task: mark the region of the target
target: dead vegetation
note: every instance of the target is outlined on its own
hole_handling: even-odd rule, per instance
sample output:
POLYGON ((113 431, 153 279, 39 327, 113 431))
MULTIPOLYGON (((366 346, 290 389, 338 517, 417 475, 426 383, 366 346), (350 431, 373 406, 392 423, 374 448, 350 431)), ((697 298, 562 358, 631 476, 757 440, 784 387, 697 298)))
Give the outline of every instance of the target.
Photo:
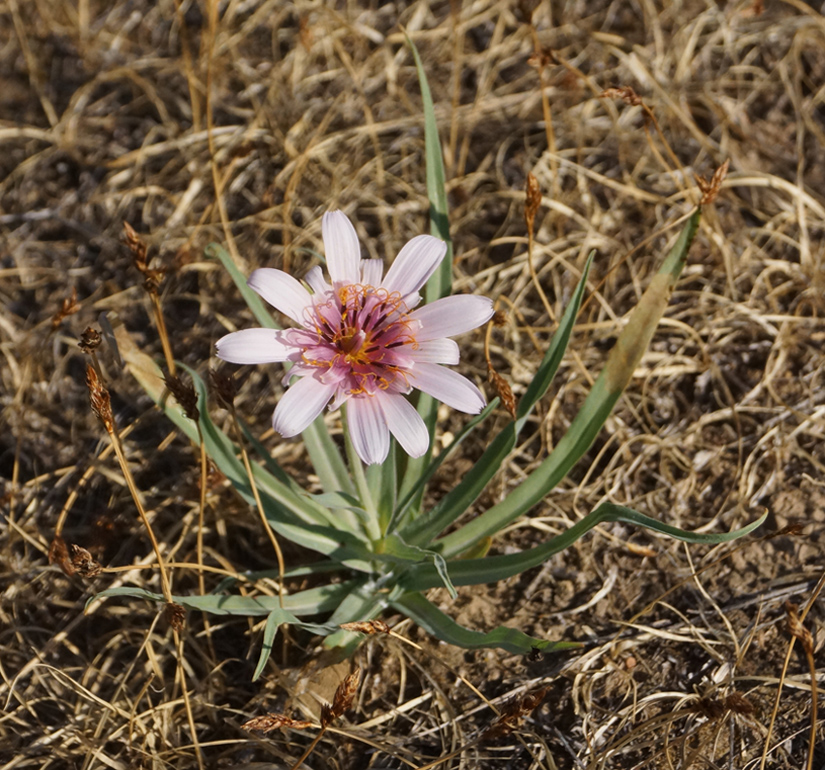
MULTIPOLYGON (((822 768, 825 737, 811 694, 823 671, 820 586, 825 538, 825 165, 825 18, 805 2, 413 2, 131 2, 0 0, 0 443, 2 598, 0 602, 0 768, 290 768, 309 746, 320 722, 327 728, 304 766, 316 768, 446 768, 822 768), (161 590, 157 560, 105 431, 90 409, 81 336, 105 312, 161 363, 165 357, 155 319, 161 306, 174 357, 205 374, 216 338, 251 323, 249 313, 218 263, 203 256, 208 242, 224 242, 245 271, 264 264, 302 273, 320 250, 320 216, 331 207, 352 213, 371 257, 389 256, 427 225, 422 116, 416 76, 401 26, 421 50, 440 119, 456 248, 455 289, 492 295, 503 314, 486 351, 482 333, 464 339, 466 367, 482 383, 489 367, 520 396, 592 249, 597 249, 589 296, 550 401, 481 505, 495 501, 560 438, 683 216, 703 193, 697 181, 729 159, 729 174, 703 225, 661 328, 604 433, 566 483, 493 545, 499 551, 540 541, 609 498, 688 529, 730 529, 770 509, 765 535, 796 523, 781 535, 713 549, 690 547, 620 526, 604 527, 539 569, 482 591, 463 589, 449 610, 466 624, 483 629, 505 622, 532 634, 586 641, 583 653, 521 660, 495 650, 471 654, 437 645, 407 623, 368 639, 352 661, 322 668, 315 638, 293 634, 279 646, 261 682, 251 683, 262 624, 240 619, 164 613, 131 600, 84 604, 97 590, 126 583, 161 590), (357 664, 364 673, 333 725, 321 709, 357 664), (542 195, 533 211, 531 259, 523 211, 530 172, 542 195), (143 270, 121 238, 124 221, 149 245, 143 270), (266 735, 240 729, 265 714, 292 714, 266 735), (157 305, 143 287, 155 275, 157 305)), ((155 409, 104 343, 97 353, 123 451, 176 592, 197 592, 245 569, 278 569, 258 520, 213 473, 202 486, 199 454, 155 409), (201 488, 206 496, 204 527, 198 528, 201 488)), ((240 372, 235 406, 304 484, 314 483, 299 444, 266 433, 281 375, 261 367, 240 372)), ((437 477, 432 494, 447 489, 481 448, 473 445, 437 477)), ((238 590, 276 594, 275 583, 263 579, 238 590)), ((445 431, 461 425, 459 416, 444 414, 445 431)), ((288 564, 308 557, 287 547, 288 564)))

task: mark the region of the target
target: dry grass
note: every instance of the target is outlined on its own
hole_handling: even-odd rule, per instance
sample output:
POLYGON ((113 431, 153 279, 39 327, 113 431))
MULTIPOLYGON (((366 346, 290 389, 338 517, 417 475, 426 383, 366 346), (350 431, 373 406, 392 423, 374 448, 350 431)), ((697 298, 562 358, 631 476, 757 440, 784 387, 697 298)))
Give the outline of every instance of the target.
MULTIPOLYGON (((825 18, 802 0, 775 3, 678 1, 539 3, 531 29, 516 2, 335 3, 261 1, 208 3, 0 0, 0 351, 2 544, 0 768, 289 768, 309 745, 314 731, 246 734, 240 724, 271 711, 318 723, 321 701, 330 702, 351 664, 320 668, 313 638, 298 636, 278 651, 260 683, 250 683, 261 627, 245 620, 188 616, 180 642, 153 607, 112 601, 83 606, 96 590, 123 583, 160 587, 154 557, 121 472, 90 409, 78 337, 104 310, 116 312, 144 349, 163 360, 151 305, 120 236, 124 220, 142 234, 164 275, 161 298, 175 356, 205 373, 216 338, 252 323, 227 275, 201 255, 211 240, 227 243, 244 269, 267 264, 303 273, 320 247, 320 214, 336 206, 352 214, 371 257, 389 256, 426 225, 422 119, 415 73, 399 24, 415 39, 425 61, 441 125, 449 182, 458 289, 499 297, 508 322, 494 332, 490 357, 518 396, 528 382, 590 249, 598 249, 591 290, 553 396, 482 505, 501 497, 560 438, 613 342, 622 316, 639 297, 678 221, 699 197, 694 178, 731 159, 730 174, 694 245, 687 270, 649 353, 601 438, 565 484, 494 544, 499 550, 536 543, 609 498, 687 528, 726 529, 741 525, 769 507, 771 532, 798 521, 802 533, 715 549, 690 547, 618 526, 606 527, 538 569, 500 585, 463 590, 449 612, 478 629, 506 622, 530 633, 589 642, 583 654, 537 661, 442 648, 405 623, 395 630, 421 643, 420 651, 384 635, 371 638, 354 657, 364 676, 352 709, 324 734, 306 768, 417 768, 466 746, 444 768, 752 768, 823 768, 825 731, 812 725, 811 665, 822 675, 822 611, 815 588, 823 566, 825 387, 825 18), (85 581, 48 564, 49 543, 65 507, 65 540, 86 547, 105 567, 132 566, 85 581), (477 743, 501 711, 543 686, 550 690, 515 732, 477 743), (548 307, 531 280, 523 215, 526 178, 532 171, 543 191, 532 258, 548 307), (821 639, 788 659, 787 600, 811 608, 802 625, 821 639), (644 105, 599 97, 604 88, 632 86, 644 105), (554 53, 532 59, 536 44, 554 53)), ((167 563, 196 562, 200 458, 106 355, 103 364, 128 460, 167 563)), ((275 567, 275 557, 258 520, 216 479, 207 493, 203 547, 206 565, 232 571, 275 567)), ((265 433, 280 384, 276 367, 243 369, 238 411, 265 433)), ((300 445, 266 436, 275 453, 311 485, 300 445)), ((466 339, 466 367, 486 377, 482 334, 466 339)), ((445 489, 481 448, 472 446, 438 478, 445 489)), ((199 590, 196 570, 172 568, 175 591, 199 590)), ((245 592, 278 590, 263 580, 245 592)))

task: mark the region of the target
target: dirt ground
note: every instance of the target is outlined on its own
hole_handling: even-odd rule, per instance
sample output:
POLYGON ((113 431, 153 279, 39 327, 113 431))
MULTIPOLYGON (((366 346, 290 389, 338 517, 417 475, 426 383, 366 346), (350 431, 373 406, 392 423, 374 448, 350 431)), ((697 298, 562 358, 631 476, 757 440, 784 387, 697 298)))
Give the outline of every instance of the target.
MULTIPOLYGON (((815 2, 741 1, 372 2, 0 0, 0 532, 0 769, 291 768, 315 731, 246 732, 239 725, 268 711, 315 715, 354 662, 365 671, 356 704, 306 759, 305 768, 359 769, 439 768, 694 769, 825 768, 825 730, 814 700, 824 681, 822 579, 825 559, 825 18, 815 2), (261 680, 251 682, 263 632, 257 619, 187 615, 181 649, 155 606, 132 599, 84 604, 101 589, 124 583, 159 590, 152 549, 100 424, 91 412, 79 336, 105 312, 120 319, 142 350, 164 361, 150 303, 121 234, 125 220, 146 239, 153 266, 164 270, 160 295, 175 357, 204 374, 215 364, 213 342, 228 331, 255 325, 229 277, 203 250, 212 241, 233 246, 247 270, 270 265, 301 275, 316 261, 322 212, 341 207, 353 218, 370 257, 389 257, 428 225, 421 95, 403 29, 416 41, 432 88, 446 163, 457 290, 492 296, 508 319, 493 335, 492 360, 518 396, 530 381, 591 248, 597 251, 586 302, 555 383, 516 451, 474 508, 479 512, 500 499, 560 440, 675 232, 674 225, 698 199, 695 178, 731 161, 717 202, 707 209, 681 281, 648 353, 597 441, 563 484, 492 543, 497 554, 536 545, 609 499, 688 530, 727 531, 770 512, 762 531, 730 546, 690 546, 622 525, 604 525, 542 566, 509 581, 430 596, 457 621, 483 631, 505 623, 538 637, 583 641, 582 650, 543 657, 449 648, 397 616, 384 619, 421 649, 381 636, 364 643, 351 660, 324 668, 318 639, 303 633, 278 646, 261 680), (63 510, 65 541, 86 547, 109 571, 89 579, 66 575, 47 555, 63 510), (545 699, 513 733, 481 744, 475 740, 494 720, 492 709, 545 686, 545 699), (527 174, 533 172, 542 188, 534 258, 546 305, 530 277, 523 213, 527 174), (630 86, 643 103, 601 94, 630 86), (790 654, 794 613, 803 618, 790 654)), ((130 465, 163 548, 179 562, 194 561, 200 478, 198 454, 111 356, 102 359, 130 465)), ((273 569, 276 561, 257 517, 219 477, 208 486, 204 544, 207 563, 232 571, 273 569)), ((272 367, 240 367, 238 409, 282 462, 311 487, 314 481, 300 443, 280 440, 268 427, 282 376, 272 367)), ((480 435, 444 466, 430 489, 434 500, 448 490, 484 449, 480 435)), ((462 338, 462 373, 485 383, 482 332, 462 338)), ((194 571, 176 570, 176 592, 198 592, 194 571)), ((456 432, 467 417, 444 412, 441 429, 456 432)), ((286 560, 296 564, 307 555, 291 548, 286 560)))

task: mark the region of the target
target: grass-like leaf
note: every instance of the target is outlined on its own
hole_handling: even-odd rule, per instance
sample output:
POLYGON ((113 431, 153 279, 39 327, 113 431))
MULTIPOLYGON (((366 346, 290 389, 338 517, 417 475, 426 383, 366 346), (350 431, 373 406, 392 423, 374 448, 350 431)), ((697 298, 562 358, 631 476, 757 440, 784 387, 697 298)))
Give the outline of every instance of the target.
MULTIPOLYGON (((279 596, 248 596, 209 594, 200 596, 172 596, 173 601, 190 610, 201 611, 216 615, 259 616, 267 615, 281 609, 279 596)), ((334 611, 350 591, 357 585, 357 581, 347 581, 339 583, 326 585, 284 596, 284 609, 294 616, 315 615, 334 611)), ((165 603, 164 595, 136 587, 122 586, 103 590, 89 599, 86 604, 87 608, 93 602, 106 597, 123 597, 140 598, 152 602, 161 604, 165 603)), ((323 629, 320 633, 331 633, 327 625, 307 624, 323 629)))
POLYGON ((698 227, 701 211, 698 207, 688 220, 657 274, 653 278, 611 351, 604 367, 570 427, 549 456, 517 487, 510 491, 505 499, 459 529, 439 541, 442 553, 447 557, 457 555, 484 537, 493 535, 519 516, 526 512, 547 494, 562 480, 593 442, 633 374, 655 331, 686 261, 688 251, 698 227))
POLYGON ((536 374, 519 402, 515 421, 506 426, 489 444, 481 458, 454 489, 443 498, 432 510, 415 520, 402 531, 406 542, 420 544, 427 543, 456 520, 477 498, 515 447, 521 430, 538 402, 547 391, 564 355, 585 291, 587 279, 594 255, 592 252, 586 262, 580 279, 536 374))
MULTIPOLYGON (((406 40, 413 54, 421 91, 424 122, 427 192, 430 206, 429 213, 431 233, 447 243, 447 252, 439 267, 427 282, 424 294, 427 303, 447 296, 451 293, 453 248, 449 230, 448 207, 442 150, 432 97, 427 78, 419 53, 412 39, 407 36, 406 40)), ((425 470, 427 463, 427 455, 417 458, 408 458, 399 492, 399 497, 406 497, 425 470)), ((417 409, 423 418, 429 433, 431 447, 434 440, 438 401, 426 394, 420 393, 418 397, 417 409)), ((420 504, 420 491, 414 505, 420 504)))
POLYGON ((492 648, 501 648, 509 652, 519 654, 530 654, 534 649, 544 652, 554 652, 564 650, 581 648, 582 644, 575 642, 554 642, 529 636, 518 630, 502 625, 487 633, 482 633, 465 628, 454 621, 418 593, 409 593, 391 602, 392 607, 410 618, 428 632, 445 642, 467 649, 492 648))
MULTIPOLYGON (((449 561, 447 567, 453 585, 472 585, 493 582, 509 578, 541 564, 555 554, 567 548, 596 526, 605 522, 622 522, 639 526, 690 543, 718 544, 742 537, 752 532, 764 522, 767 514, 740 529, 724 533, 693 533, 671 526, 626 507, 605 502, 563 533, 541 545, 519 553, 487 557, 480 559, 459 559, 449 561)), ((430 565, 422 564, 411 569, 399 578, 399 586, 408 591, 421 591, 440 586, 442 582, 441 575, 430 565)))

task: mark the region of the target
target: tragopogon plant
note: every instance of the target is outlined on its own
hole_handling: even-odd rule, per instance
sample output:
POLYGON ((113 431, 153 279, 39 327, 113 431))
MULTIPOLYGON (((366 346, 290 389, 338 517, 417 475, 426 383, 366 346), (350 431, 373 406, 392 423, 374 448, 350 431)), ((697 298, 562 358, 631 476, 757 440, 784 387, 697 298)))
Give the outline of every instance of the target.
MULTIPOLYGON (((602 522, 623 521, 691 542, 718 543, 750 533, 762 520, 735 532, 712 535, 688 533, 622 506, 605 503, 556 538, 516 554, 486 556, 491 538, 542 500, 563 478, 591 445, 630 379, 656 327, 684 265, 700 219, 700 207, 692 213, 612 349, 605 366, 568 431, 549 456, 501 501, 469 520, 463 517, 508 457, 533 410, 548 389, 564 354, 586 287, 592 254, 542 361, 514 411, 514 419, 488 441, 482 456, 445 496, 425 508, 425 487, 439 466, 492 411, 474 385, 446 365, 458 364, 458 346, 449 338, 483 324, 492 315, 492 302, 479 296, 450 296, 451 253, 442 163, 431 99, 418 55, 413 47, 423 93, 428 187, 432 233, 409 241, 385 275, 379 260, 362 260, 356 232, 342 212, 327 213, 322 224, 329 281, 314 267, 302 283, 283 272, 264 268, 245 279, 225 250, 213 243, 207 251, 226 267, 262 328, 233 332, 217 342, 219 357, 238 364, 288 364, 285 383, 291 385, 274 410, 273 425, 283 437, 301 435, 324 493, 312 495, 300 487, 251 435, 247 435, 263 462, 248 464, 241 448, 210 419, 206 388, 198 373, 189 370, 199 397, 196 425, 168 395, 158 369, 124 337, 119 347, 134 376, 187 436, 200 443, 243 498, 257 507, 276 538, 286 538, 320 555, 321 559, 280 572, 281 596, 239 596, 227 580, 206 595, 172 597, 186 608, 222 614, 267 616, 262 653, 256 676, 262 671, 278 627, 290 623, 327 636, 328 645, 351 646, 359 637, 340 626, 372 619, 389 609, 407 616, 441 639, 467 648, 498 647, 515 652, 558 649, 572 645, 532 637, 504 625, 485 634, 458 625, 424 596, 425 590, 442 585, 455 597, 456 586, 488 583, 516 575, 543 562, 602 522), (432 455, 437 400, 475 416, 442 452, 432 455), (346 406, 344 454, 329 434, 321 413, 330 401, 332 407, 346 406), (315 574, 317 587, 291 592, 284 590, 293 576, 315 574), (289 317, 297 326, 280 330, 258 295, 289 317), (406 397, 414 388, 421 392, 415 407, 406 397)), ((103 591, 101 596, 125 595, 164 601, 163 595, 126 587, 103 591)))

